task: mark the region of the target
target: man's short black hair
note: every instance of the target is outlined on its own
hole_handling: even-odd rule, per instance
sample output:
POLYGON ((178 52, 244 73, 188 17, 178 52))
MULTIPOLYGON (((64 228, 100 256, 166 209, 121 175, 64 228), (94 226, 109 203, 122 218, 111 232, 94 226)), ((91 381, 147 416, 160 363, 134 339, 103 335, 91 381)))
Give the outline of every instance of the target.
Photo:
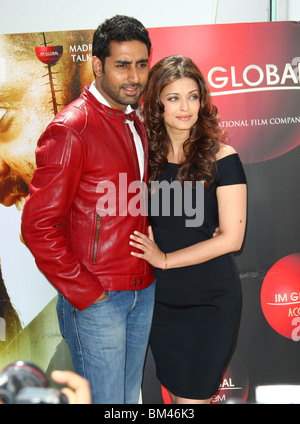
POLYGON ((133 41, 137 40, 145 44, 150 55, 151 43, 148 32, 141 22, 134 18, 122 15, 118 15, 106 20, 98 27, 94 34, 93 43, 92 55, 98 57, 104 65, 105 58, 110 55, 110 43, 113 41, 118 42, 133 41))

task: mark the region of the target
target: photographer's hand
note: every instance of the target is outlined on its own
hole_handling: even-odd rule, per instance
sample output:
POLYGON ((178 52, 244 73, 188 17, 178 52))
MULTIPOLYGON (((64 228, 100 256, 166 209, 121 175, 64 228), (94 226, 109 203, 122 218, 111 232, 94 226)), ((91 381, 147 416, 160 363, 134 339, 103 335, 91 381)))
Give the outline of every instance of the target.
POLYGON ((63 388, 62 391, 67 397, 69 401, 69 404, 91 404, 91 398, 90 387, 88 381, 77 374, 71 371, 53 371, 51 374, 51 378, 56 382, 60 384, 64 384, 68 386, 67 388, 63 388))

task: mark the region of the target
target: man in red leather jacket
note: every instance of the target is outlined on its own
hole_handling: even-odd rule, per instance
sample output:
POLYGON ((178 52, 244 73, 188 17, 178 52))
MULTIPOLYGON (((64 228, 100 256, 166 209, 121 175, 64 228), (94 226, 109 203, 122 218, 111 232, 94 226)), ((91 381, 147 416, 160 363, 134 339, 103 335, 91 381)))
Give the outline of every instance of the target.
POLYGON ((155 288, 153 272, 148 263, 131 255, 130 235, 136 230, 146 234, 148 227, 145 198, 145 191, 147 179, 147 142, 143 125, 130 105, 136 104, 145 86, 148 76, 148 59, 151 45, 147 29, 136 19, 123 16, 116 16, 99 26, 94 35, 92 64, 95 80, 90 86, 84 88, 82 95, 58 114, 39 139, 36 155, 37 168, 34 174, 22 216, 22 234, 26 244, 34 255, 37 265, 58 291, 57 310, 61 332, 69 346, 75 371, 90 381, 93 403, 138 403, 143 367, 151 323, 155 288))

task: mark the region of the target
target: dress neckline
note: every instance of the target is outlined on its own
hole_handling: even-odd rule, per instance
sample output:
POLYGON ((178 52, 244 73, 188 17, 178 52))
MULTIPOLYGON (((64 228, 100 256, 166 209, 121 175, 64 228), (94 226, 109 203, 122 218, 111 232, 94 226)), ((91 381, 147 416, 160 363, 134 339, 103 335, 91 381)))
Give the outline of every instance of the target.
MULTIPOLYGON (((215 161, 218 162, 219 162, 223 160, 231 157, 239 155, 236 153, 232 153, 232 154, 225 156, 215 161)), ((178 166, 180 166, 180 163, 168 162, 169 165, 178 166)))

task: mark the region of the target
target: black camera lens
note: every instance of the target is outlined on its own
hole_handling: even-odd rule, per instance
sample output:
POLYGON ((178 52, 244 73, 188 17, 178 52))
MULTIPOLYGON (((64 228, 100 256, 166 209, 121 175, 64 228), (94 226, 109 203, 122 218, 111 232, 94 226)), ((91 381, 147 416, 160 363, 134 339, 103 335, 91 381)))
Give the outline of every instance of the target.
POLYGON ((6 367, 0 375, 0 388, 1 386, 1 377, 7 378, 9 382, 13 375, 16 385, 17 383, 16 392, 23 387, 48 387, 49 385, 47 378, 43 372, 37 366, 27 362, 22 361, 18 361, 6 367))
POLYGON ((48 389, 49 383, 43 371, 36 366, 28 362, 18 361, 6 367, 0 375, 0 398, 2 402, 7 404, 22 403, 68 403, 66 397, 59 391, 48 389))

